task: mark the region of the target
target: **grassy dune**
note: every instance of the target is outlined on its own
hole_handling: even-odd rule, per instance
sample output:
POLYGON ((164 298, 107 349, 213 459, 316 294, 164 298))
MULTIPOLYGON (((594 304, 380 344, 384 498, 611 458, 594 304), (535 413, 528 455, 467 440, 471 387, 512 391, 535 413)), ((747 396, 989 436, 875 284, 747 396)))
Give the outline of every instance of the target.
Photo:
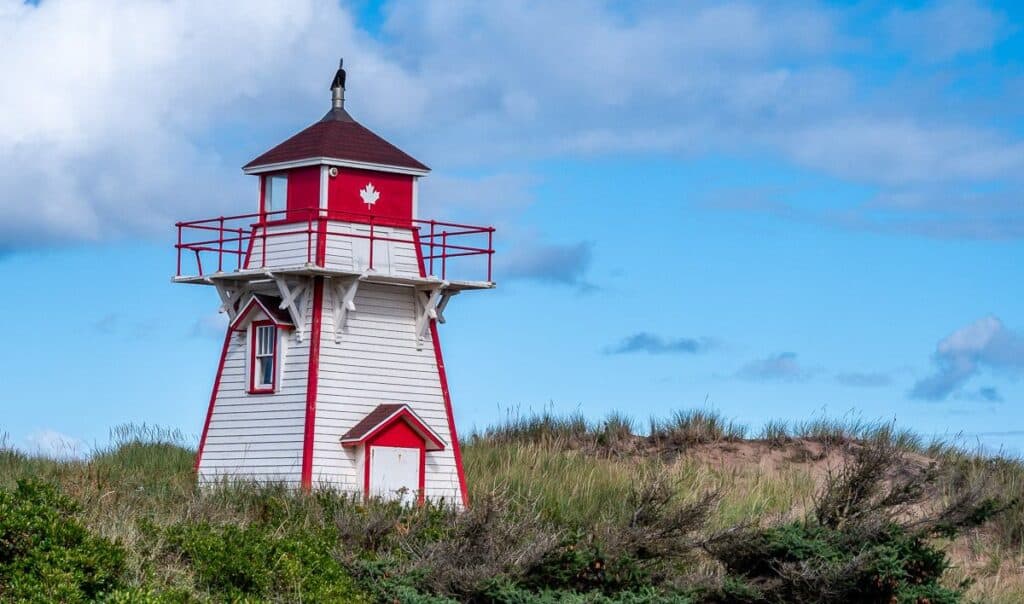
POLYGON ((724 602, 849 601, 853 592, 868 602, 1024 602, 1024 516, 1016 502, 1024 490, 1024 468, 1016 461, 969 453, 941 443, 929 443, 888 426, 819 421, 797 426, 773 423, 757 434, 708 412, 687 412, 640 427, 620 415, 595 424, 578 417, 534 416, 514 419, 469 437, 462 446, 473 509, 462 515, 437 506, 409 509, 381 502, 364 503, 322 491, 306 496, 279 487, 237 484, 197 490, 191 468, 194 449, 180 434, 144 427, 115 429, 111 445, 84 460, 50 460, 0 446, 0 601, 36 593, 41 601, 192 601, 609 602, 724 602), (868 595, 855 591, 868 577, 875 583, 868 595))

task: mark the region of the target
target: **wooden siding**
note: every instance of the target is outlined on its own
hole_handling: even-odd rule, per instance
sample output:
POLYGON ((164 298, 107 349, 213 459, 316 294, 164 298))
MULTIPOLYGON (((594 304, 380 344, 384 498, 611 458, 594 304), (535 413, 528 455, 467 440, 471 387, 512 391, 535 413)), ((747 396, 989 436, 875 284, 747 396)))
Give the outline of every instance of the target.
POLYGON ((316 260, 317 233, 310 235, 306 232, 309 227, 309 222, 296 222, 267 226, 266 231, 266 256, 263 252, 264 240, 263 227, 256 227, 252 234, 252 245, 244 268, 254 269, 259 268, 292 267, 301 266, 316 260))
MULTIPOLYGON (((263 482, 282 482, 299 485, 304 427, 305 400, 309 339, 299 343, 295 330, 285 330, 281 336, 283 344, 278 361, 279 380, 277 392, 270 394, 248 394, 248 331, 234 334, 231 338, 199 468, 200 482, 214 481, 224 476, 263 482)), ((309 297, 302 302, 309 307, 309 297)))
MULTIPOLYGON (((356 272, 361 272, 370 267, 370 225, 365 224, 330 221, 327 231, 325 267, 356 272)), ((373 268, 377 273, 416 278, 420 276, 416 250, 410 229, 376 226, 373 229, 374 240, 373 259, 373 268), (400 241, 382 241, 376 238, 393 239, 400 241)))
MULTIPOLYGON (((266 257, 263 252, 264 240, 262 228, 257 227, 253 233, 252 245, 244 268, 277 268, 303 266, 309 261, 315 263, 317 250, 317 232, 310 237, 305 231, 310 227, 307 221, 267 226, 266 257)), ((324 267, 359 273, 370 267, 370 225, 330 221, 327 228, 324 267)), ((377 273, 416 278, 420 276, 416 249, 410 229, 376 226, 373 230, 374 237, 373 268, 377 273), (376 238, 395 239, 401 241, 382 241, 376 238)))
POLYGON ((331 484, 358 491, 362 486, 361 466, 358 449, 340 447, 340 437, 378 405, 384 403, 406 403, 436 432, 445 439, 445 450, 426 453, 425 495, 431 499, 461 505, 461 496, 438 369, 431 341, 427 337, 417 348, 413 289, 405 287, 363 283, 359 288, 355 301, 356 310, 349 313, 339 343, 335 342, 331 299, 325 300, 314 450, 314 484, 331 484))

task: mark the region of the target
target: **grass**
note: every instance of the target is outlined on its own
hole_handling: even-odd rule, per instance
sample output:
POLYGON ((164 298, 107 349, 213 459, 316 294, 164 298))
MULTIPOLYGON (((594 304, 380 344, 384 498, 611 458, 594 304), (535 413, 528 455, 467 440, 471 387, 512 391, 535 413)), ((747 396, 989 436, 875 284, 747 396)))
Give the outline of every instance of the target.
MULTIPOLYGON (((694 545, 719 535, 771 527, 800 526, 821 503, 822 489, 861 448, 883 444, 921 467, 932 462, 942 470, 927 502, 941 508, 969 490, 1010 503, 1024 495, 1024 467, 1016 460, 987 456, 940 443, 929 443, 892 425, 820 419, 795 425, 772 421, 757 433, 704 409, 651 421, 645 435, 627 415, 613 415, 602 421, 549 414, 516 417, 468 436, 462 447, 473 510, 463 516, 429 506, 410 510, 386 503, 368 504, 324 492, 305 497, 282 487, 235 484, 207 490, 196 489, 192 471, 193 443, 179 433, 146 426, 115 428, 110 445, 83 459, 54 460, 18 452, 0 438, 0 491, 12 493, 25 478, 56 486, 78 506, 68 519, 125 550, 121 584, 111 601, 400 601, 589 601, 666 601, 732 601, 739 602, 745 579, 736 584, 721 560, 694 545), (661 543, 654 557, 647 551, 661 543)), ((941 581, 951 588, 970 578, 966 601, 1017 602, 1024 598, 1024 511, 1013 505, 982 526, 972 527, 956 538, 929 537, 926 541, 950 552, 951 567, 941 581)), ((926 514, 920 504, 907 514, 926 514)), ((5 590, 0 571, 0 601, 5 590)))

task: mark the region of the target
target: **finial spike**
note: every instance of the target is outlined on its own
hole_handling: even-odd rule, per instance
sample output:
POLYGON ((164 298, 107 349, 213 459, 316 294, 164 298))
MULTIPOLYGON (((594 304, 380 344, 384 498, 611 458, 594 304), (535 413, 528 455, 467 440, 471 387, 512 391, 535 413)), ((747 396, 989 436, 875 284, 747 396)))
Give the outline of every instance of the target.
POLYGON ((344 109, 344 95, 346 80, 346 73, 343 67, 344 58, 339 59, 339 66, 337 71, 331 84, 332 98, 332 107, 336 109, 344 109))

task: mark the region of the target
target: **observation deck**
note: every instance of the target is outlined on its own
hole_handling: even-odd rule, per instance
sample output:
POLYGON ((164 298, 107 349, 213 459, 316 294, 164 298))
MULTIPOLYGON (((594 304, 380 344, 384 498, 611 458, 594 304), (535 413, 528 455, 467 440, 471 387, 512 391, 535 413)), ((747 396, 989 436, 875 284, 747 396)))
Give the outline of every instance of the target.
POLYGON ((362 214, 314 209, 291 209, 278 212, 225 216, 177 223, 177 269, 173 282, 200 284, 221 284, 290 275, 340 277, 358 277, 365 281, 415 286, 439 284, 452 291, 493 288, 493 228, 429 220, 394 220, 362 214))

